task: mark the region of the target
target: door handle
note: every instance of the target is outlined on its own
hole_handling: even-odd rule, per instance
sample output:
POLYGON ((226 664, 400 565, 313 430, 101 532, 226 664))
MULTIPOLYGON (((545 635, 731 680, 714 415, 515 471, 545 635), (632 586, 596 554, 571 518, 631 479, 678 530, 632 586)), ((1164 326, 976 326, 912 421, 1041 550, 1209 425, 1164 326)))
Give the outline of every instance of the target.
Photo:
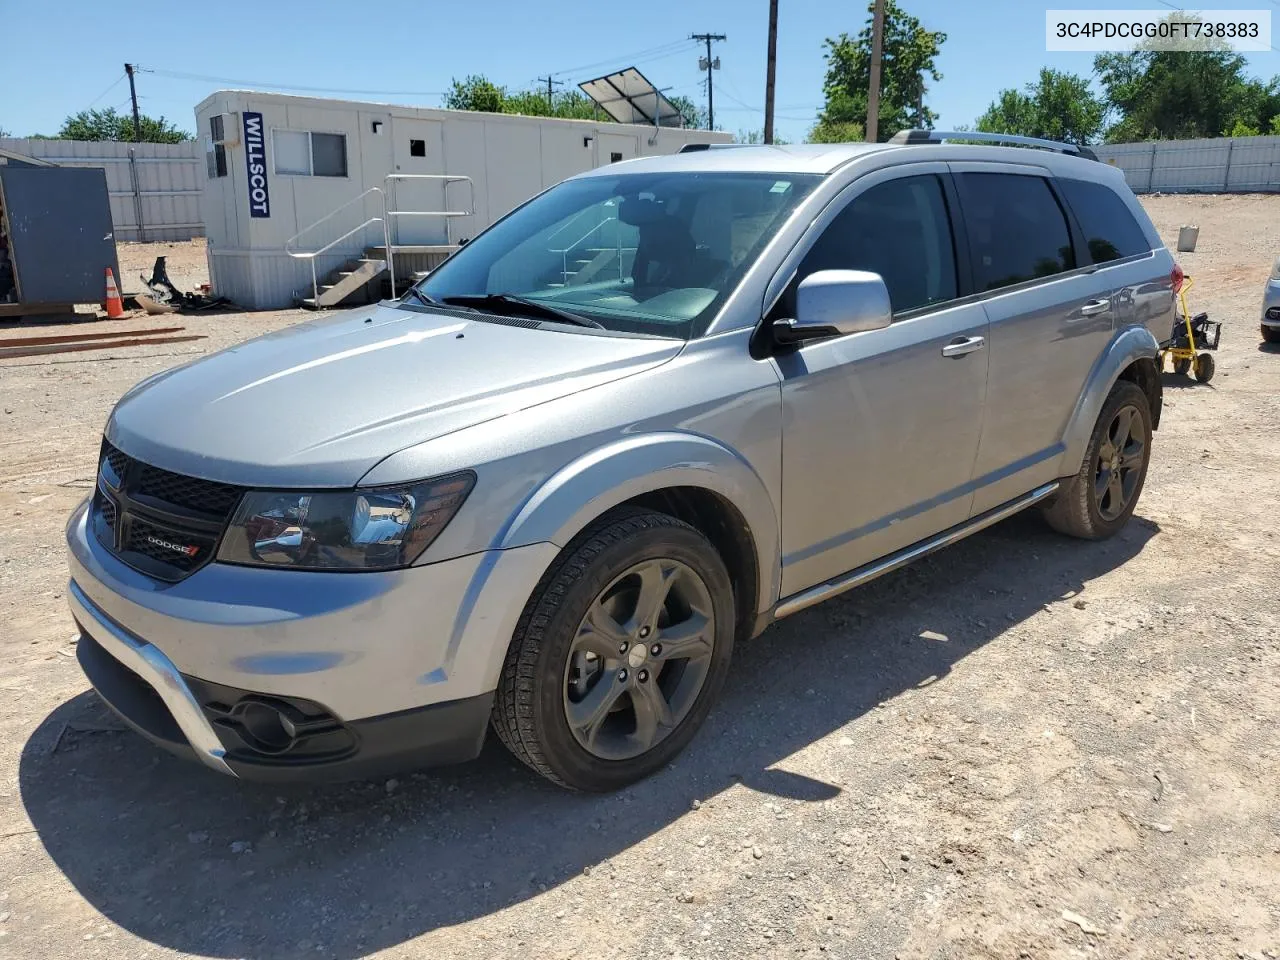
POLYGON ((944 357, 954 358, 961 357, 982 349, 985 345, 985 338, 981 336, 957 338, 942 348, 941 352, 944 357))
POLYGON ((1112 302, 1108 299, 1096 299, 1087 302, 1081 307, 1080 312, 1081 316, 1086 317, 1100 314, 1109 310, 1112 302))

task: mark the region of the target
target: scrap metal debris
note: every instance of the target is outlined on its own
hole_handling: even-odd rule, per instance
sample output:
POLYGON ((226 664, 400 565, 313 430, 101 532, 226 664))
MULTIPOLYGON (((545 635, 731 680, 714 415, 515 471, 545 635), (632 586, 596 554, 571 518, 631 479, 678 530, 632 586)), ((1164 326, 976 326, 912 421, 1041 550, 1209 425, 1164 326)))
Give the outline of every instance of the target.
POLYGON ((139 297, 138 302, 149 312, 170 312, 174 310, 196 312, 232 306, 231 301, 224 297, 214 297, 199 293, 185 293, 177 289, 167 275, 166 256, 158 256, 154 265, 151 277, 139 276, 152 292, 152 297, 139 297), (146 304, 149 300, 151 307, 146 304))

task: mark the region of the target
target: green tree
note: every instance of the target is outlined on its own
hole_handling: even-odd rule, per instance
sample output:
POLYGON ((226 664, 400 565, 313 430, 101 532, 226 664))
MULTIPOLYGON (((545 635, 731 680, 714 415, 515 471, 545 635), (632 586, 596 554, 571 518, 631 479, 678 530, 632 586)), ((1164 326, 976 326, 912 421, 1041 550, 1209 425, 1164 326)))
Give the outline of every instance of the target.
MULTIPOLYGON (((734 138, 734 142, 742 144, 764 144, 763 129, 745 130, 740 128, 734 138)), ((774 145, 786 145, 791 142, 775 134, 774 145)))
POLYGON ((1022 135, 1082 144, 1096 141, 1101 133, 1107 107, 1090 89, 1088 80, 1072 74, 1042 67, 1037 83, 1026 84, 1023 90, 1003 89, 976 123, 977 131, 1022 135))
MULTIPOLYGON (((135 133, 132 115, 121 113, 113 108, 99 110, 85 110, 67 117, 56 135, 59 139, 94 141, 108 140, 123 141, 135 141, 135 133)), ((142 142, 175 143, 194 139, 193 134, 179 129, 164 117, 154 118, 144 115, 140 119, 141 138, 142 142)))
MULTIPOLYGON (((882 67, 877 140, 883 141, 903 128, 931 128, 937 116, 923 104, 928 80, 936 82, 942 79, 935 62, 947 34, 925 29, 920 20, 902 10, 894 0, 885 0, 882 67)), ((870 80, 872 3, 868 7, 868 24, 854 39, 844 33, 824 41, 827 69, 824 82, 825 105, 809 138, 813 142, 838 142, 849 137, 853 130, 852 124, 865 125, 870 80)))
POLYGON ((444 99, 444 107, 451 109, 498 113, 503 111, 506 94, 504 89, 494 84, 482 75, 469 75, 462 80, 453 79, 449 90, 444 99))
MULTIPOLYGON (((1280 77, 1267 82, 1245 76, 1246 59, 1229 49, 1224 40, 1188 39, 1179 44, 1180 50, 1153 50, 1150 42, 1129 53, 1106 53, 1096 56, 1093 67, 1104 91, 1105 104, 1119 118, 1105 133, 1109 142, 1227 136, 1237 130, 1259 132, 1271 129, 1280 115, 1280 77)), ((1183 21, 1190 15, 1171 14, 1183 21)))

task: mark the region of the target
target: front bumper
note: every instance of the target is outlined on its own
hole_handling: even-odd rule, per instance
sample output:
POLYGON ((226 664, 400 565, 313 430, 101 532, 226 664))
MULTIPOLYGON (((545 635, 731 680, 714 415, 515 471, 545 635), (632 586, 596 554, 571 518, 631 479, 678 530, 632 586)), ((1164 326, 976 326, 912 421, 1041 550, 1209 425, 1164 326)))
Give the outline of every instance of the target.
POLYGON ((1269 280, 1264 291, 1261 313, 1261 319, 1262 325, 1271 328, 1280 328, 1280 280, 1269 280))
POLYGON ((71 609, 81 633, 80 661, 102 698, 134 728, 165 748, 197 759, 220 772, 259 779, 348 779, 392 770, 467 759, 479 751, 499 670, 523 604, 558 548, 539 544, 382 573, 334 574, 249 568, 213 563, 178 583, 160 583, 113 558, 88 530, 84 505, 68 523, 71 609))

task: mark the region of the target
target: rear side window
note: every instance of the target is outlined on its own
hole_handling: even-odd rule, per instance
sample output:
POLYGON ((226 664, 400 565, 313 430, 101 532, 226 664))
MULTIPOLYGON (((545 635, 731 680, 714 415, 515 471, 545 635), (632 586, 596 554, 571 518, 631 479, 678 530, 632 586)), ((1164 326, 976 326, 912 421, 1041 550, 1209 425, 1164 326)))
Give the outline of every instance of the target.
POLYGON ((898 178, 872 187, 851 201, 831 222, 806 257, 798 273, 797 281, 820 269, 848 269, 879 273, 886 283, 893 311, 899 313, 957 297, 955 254, 951 226, 942 188, 936 176, 898 178))
POLYGON ((1062 179, 1058 183, 1082 229, 1094 263, 1103 263, 1149 252, 1150 245, 1143 231, 1124 201, 1105 185, 1086 181, 1062 179))
POLYGON ((960 173, 956 178, 971 250, 977 290, 992 290, 1074 269, 1075 264, 1068 226, 1064 214, 1046 180, 1037 176, 994 173, 960 173))

